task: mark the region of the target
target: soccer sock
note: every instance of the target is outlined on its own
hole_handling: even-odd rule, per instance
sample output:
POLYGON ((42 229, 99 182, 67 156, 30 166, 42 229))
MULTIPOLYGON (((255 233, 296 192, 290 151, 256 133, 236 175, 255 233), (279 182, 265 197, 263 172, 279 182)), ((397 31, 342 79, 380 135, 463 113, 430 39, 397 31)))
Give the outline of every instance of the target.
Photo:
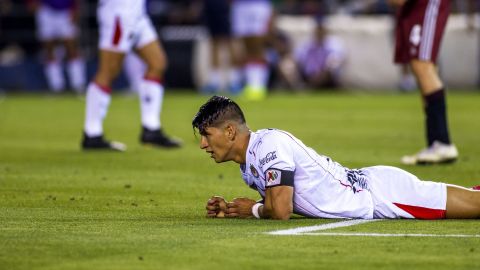
POLYGON ((144 127, 150 130, 156 130, 161 127, 160 116, 163 99, 164 89, 162 85, 160 80, 156 78, 145 77, 142 81, 140 85, 139 92, 141 111, 141 120, 143 127, 144 127))
POLYGON ((57 92, 58 92, 62 91, 65 86, 65 83, 62 70, 61 63, 57 61, 53 60, 54 61, 49 61, 45 66, 45 73, 49 87, 52 91, 57 92))
POLYGON ((438 141, 446 144, 450 144, 450 141, 448 129, 446 111, 446 105, 445 92, 444 88, 442 88, 424 97, 425 103, 426 125, 427 136, 428 146, 432 145, 434 141, 438 141))
POLYGON ((71 86, 77 93, 81 93, 85 87, 85 80, 86 82, 85 73, 85 64, 83 59, 81 58, 76 58, 69 61, 67 66, 67 70, 70 81, 71 86))
POLYGON ((111 88, 105 87, 99 85, 92 81, 88 86, 86 96, 86 103, 85 120, 84 131, 86 135, 90 137, 99 136, 103 134, 103 120, 107 113, 111 98, 110 94, 111 92, 111 88))
POLYGON ((245 69, 245 73, 247 85, 254 88, 266 88, 268 81, 269 72, 268 67, 264 61, 251 61, 246 64, 245 69))

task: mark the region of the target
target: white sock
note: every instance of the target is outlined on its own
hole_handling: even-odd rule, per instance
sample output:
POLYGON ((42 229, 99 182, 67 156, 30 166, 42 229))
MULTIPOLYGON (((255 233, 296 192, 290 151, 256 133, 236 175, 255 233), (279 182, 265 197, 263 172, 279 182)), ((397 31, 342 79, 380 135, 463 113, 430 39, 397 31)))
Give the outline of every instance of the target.
POLYGON ((130 86, 130 92, 138 92, 146 70, 146 65, 139 56, 133 53, 128 53, 125 57, 123 67, 130 86))
POLYGON ((251 62, 246 64, 245 71, 246 81, 248 86, 256 88, 265 88, 267 87, 269 72, 267 65, 263 63, 255 62, 251 62))
POLYGON ((140 103, 141 109, 141 120, 143 127, 151 130, 155 130, 161 128, 160 116, 163 99, 164 89, 161 83, 157 81, 148 79, 143 79, 140 85, 139 92, 140 103))
POLYGON ((45 66, 44 70, 50 90, 51 90, 55 92, 59 92, 63 90, 65 86, 65 81, 63 75, 61 63, 57 61, 49 61, 45 66))
POLYGON ((68 61, 67 70, 71 86, 77 93, 81 93, 85 87, 86 77, 85 72, 85 64, 83 59, 82 58, 78 58, 68 61))
POLYGON ((92 82, 88 85, 86 96, 86 101, 85 120, 84 131, 86 135, 91 137, 95 136, 99 136, 103 134, 103 120, 107 113, 111 98, 110 94, 103 90, 96 83, 92 82))

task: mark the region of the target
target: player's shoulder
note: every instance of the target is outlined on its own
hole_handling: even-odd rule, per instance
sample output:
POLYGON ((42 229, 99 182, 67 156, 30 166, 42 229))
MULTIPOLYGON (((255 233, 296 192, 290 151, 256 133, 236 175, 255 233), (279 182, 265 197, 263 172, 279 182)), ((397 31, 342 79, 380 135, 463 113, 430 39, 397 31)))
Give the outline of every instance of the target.
POLYGON ((259 151, 263 150, 267 151, 270 149, 281 148, 287 146, 291 142, 294 137, 289 133, 285 131, 277 129, 270 128, 266 129, 259 130, 255 132, 255 138, 254 147, 259 151))
POLYGON ((262 140, 271 139, 285 139, 292 136, 291 134, 286 131, 285 131, 278 129, 272 128, 268 128, 266 129, 262 129, 255 132, 257 135, 258 133, 258 139, 262 140))

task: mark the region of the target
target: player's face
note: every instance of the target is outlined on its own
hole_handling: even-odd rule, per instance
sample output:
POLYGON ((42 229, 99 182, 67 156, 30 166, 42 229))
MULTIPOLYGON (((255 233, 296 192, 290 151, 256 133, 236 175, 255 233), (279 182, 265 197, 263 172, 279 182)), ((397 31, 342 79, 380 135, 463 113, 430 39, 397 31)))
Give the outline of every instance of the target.
POLYGON ((201 135, 200 148, 206 151, 215 161, 215 162, 219 163, 231 160, 230 155, 232 143, 228 136, 228 132, 225 128, 209 127, 205 129, 205 133, 201 135))

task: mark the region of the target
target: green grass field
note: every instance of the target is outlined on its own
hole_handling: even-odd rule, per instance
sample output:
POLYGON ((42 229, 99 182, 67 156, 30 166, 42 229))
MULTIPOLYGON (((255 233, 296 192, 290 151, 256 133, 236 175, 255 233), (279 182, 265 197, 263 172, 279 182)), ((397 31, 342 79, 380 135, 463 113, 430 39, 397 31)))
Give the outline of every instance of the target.
MULTIPOLYGON (((126 153, 84 153, 79 148, 83 123, 84 101, 73 96, 21 95, 10 95, 0 100, 0 269, 374 269, 480 269, 480 237, 441 237, 448 234, 480 235, 480 220, 415 221, 411 220, 387 220, 331 230, 327 232, 383 233, 392 234, 435 234, 439 237, 410 237, 326 236, 313 235, 281 236, 267 235, 269 231, 324 224, 340 220, 294 218, 288 221, 221 219, 205 219, 205 202, 212 195, 222 195, 229 199, 239 196, 259 197, 242 182, 236 163, 216 165, 199 147, 190 124, 194 114, 207 97, 184 93, 167 93, 162 119, 167 133, 183 138, 184 146, 181 150, 160 150, 143 147, 137 142, 140 128, 138 98, 115 95, 105 123, 105 132, 108 138, 124 142, 130 147, 126 153)), ((350 168, 381 164, 399 166, 422 178, 448 182, 466 186, 480 185, 480 95, 476 93, 450 93, 448 99, 451 134, 461 154, 458 163, 443 166, 402 167, 399 160, 402 155, 415 152, 424 146, 423 117, 420 98, 417 94, 401 95, 379 95, 345 93, 299 95, 277 94, 263 102, 255 103, 240 101, 251 129, 274 127, 290 131, 311 147, 350 168)))

